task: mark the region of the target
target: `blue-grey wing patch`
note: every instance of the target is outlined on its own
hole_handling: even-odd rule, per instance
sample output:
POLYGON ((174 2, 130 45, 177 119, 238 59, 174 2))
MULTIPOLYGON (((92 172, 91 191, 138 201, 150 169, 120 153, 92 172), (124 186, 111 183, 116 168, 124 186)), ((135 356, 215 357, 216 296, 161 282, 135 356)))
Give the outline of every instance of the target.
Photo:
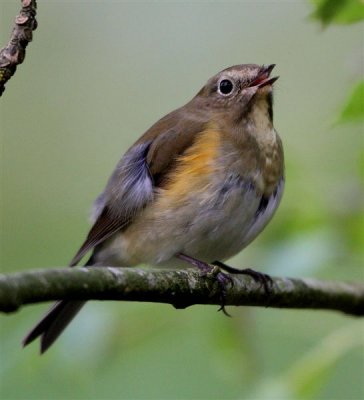
POLYGON ((149 202, 153 200, 153 184, 146 161, 146 157, 150 146, 150 142, 146 143, 140 144, 134 146, 123 156, 109 180, 103 193, 95 201, 93 213, 94 224, 89 233, 85 241, 77 253, 71 261, 70 265, 73 266, 77 264, 88 251, 104 241, 118 231, 129 225, 135 215, 149 202))

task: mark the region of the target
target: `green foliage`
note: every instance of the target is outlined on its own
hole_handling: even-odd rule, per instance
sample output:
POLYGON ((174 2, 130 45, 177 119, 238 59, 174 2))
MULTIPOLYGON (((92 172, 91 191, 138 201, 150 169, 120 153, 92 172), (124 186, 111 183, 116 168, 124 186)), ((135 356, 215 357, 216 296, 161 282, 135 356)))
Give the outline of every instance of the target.
POLYGON ((319 393, 327 380, 332 376, 339 361, 351 353, 364 351, 362 337, 364 326, 361 321, 356 321, 347 326, 339 329, 329 334, 299 358, 285 371, 280 375, 268 381, 261 387, 257 389, 254 398, 261 399, 269 399, 290 400, 294 399, 301 400, 317 399, 319 393))
MULTIPOLYGON (((271 274, 348 281, 363 280, 364 237, 362 204, 364 160, 362 145, 362 124, 332 124, 352 78, 352 67, 346 62, 362 49, 362 31, 358 24, 322 31, 306 18, 307 2, 94 2, 53 2, 39 2, 39 25, 24 62, 8 85, 0 109, 1 158, 1 268, 5 271, 66 265, 88 231, 87 210, 103 186, 121 154, 158 118, 189 100, 209 76, 227 66, 244 62, 276 63, 278 76, 275 95, 275 123, 284 143, 286 162, 286 188, 280 209, 263 234, 238 256, 229 262, 232 266, 252 267, 271 274)), ((36 345, 21 349, 20 342, 25 333, 46 309, 47 305, 27 307, 12 316, 0 316, 0 399, 21 399, 218 399, 295 400, 305 396, 322 400, 364 399, 362 357, 359 322, 338 313, 248 308, 228 308, 233 317, 228 319, 211 306, 176 310, 166 305, 111 302, 91 302, 49 352, 40 358, 36 345)), ((4 44, 19 6, 17 2, 1 2, 0 38, 4 44)))
POLYGON ((292 366, 283 378, 283 382, 288 383, 291 393, 294 394, 294 398, 303 399, 315 399, 319 390, 325 383, 334 369, 341 357, 343 357, 351 350, 364 351, 362 337, 364 326, 362 322, 351 324, 332 333, 326 337, 292 366))
POLYGON ((364 121, 364 81, 359 81, 354 88, 348 98, 339 118, 339 122, 364 121))
POLYGON ((314 11, 311 15, 312 18, 320 20, 323 25, 325 26, 332 23, 339 24, 348 24, 360 21, 364 18, 364 3, 360 0, 311 0, 311 1, 315 7, 314 11))
MULTIPOLYGON (((325 26, 333 23, 340 24, 349 24, 361 21, 364 19, 364 2, 361 0, 310 0, 317 7, 311 15, 312 18, 317 19, 325 26)), ((339 117, 338 122, 360 121, 364 120, 364 81, 360 81, 356 85, 343 108, 339 117)))

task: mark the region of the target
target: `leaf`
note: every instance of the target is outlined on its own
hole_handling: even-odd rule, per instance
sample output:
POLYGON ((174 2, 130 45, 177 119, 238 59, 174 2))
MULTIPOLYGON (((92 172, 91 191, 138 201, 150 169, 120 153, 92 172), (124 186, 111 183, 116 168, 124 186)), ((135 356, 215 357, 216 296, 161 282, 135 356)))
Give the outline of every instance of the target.
POLYGON ((364 323, 356 321, 348 325, 333 332, 316 345, 288 368, 281 376, 277 376, 259 383, 259 388, 253 392, 251 397, 262 399, 307 400, 319 398, 320 392, 328 378, 334 371, 337 365, 342 358, 351 351, 356 350, 361 353, 363 349, 362 331, 363 332, 364 323))
POLYGON ((364 79, 355 86, 344 107, 339 117, 338 122, 342 122, 363 121, 364 119, 364 79))
POLYGON ((309 352, 304 355, 301 360, 298 360, 296 364, 292 365, 286 376, 286 381, 290 387, 290 392, 295 394, 294 398, 305 399, 316 399, 320 389, 327 378, 332 372, 338 361, 351 350, 358 347, 358 351, 362 351, 363 342, 362 338, 363 326, 361 322, 357 323, 355 322, 331 334, 325 338, 315 347, 309 352))
POLYGON ((348 24, 360 21, 364 19, 364 3, 360 0, 311 0, 311 3, 316 7, 315 11, 311 14, 311 18, 320 20, 323 25, 326 26, 331 23, 342 24, 348 24))

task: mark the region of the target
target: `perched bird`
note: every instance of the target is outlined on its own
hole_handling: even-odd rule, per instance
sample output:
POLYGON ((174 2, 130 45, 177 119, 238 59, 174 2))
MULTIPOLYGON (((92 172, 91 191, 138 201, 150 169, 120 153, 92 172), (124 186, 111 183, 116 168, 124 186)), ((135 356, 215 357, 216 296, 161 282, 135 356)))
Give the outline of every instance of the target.
MULTIPOLYGON (((278 77, 270 77, 274 64, 267 66, 248 64, 230 67, 213 76, 191 101, 160 119, 126 152, 117 165, 103 192, 96 200, 93 213, 94 223, 86 239, 69 265, 75 267, 88 252, 93 251, 86 266, 133 266, 143 263, 159 266, 171 266, 192 264, 206 272, 212 270, 211 262, 227 260, 248 245, 263 229, 272 217, 280 202, 284 186, 284 164, 282 143, 273 126, 272 86, 278 77)), ((84 304, 83 301, 62 301, 57 302, 46 315, 25 337, 23 344, 28 344, 40 336, 42 353, 48 349, 84 304)), ((243 270, 239 272, 260 276, 252 270, 243 270)), ((232 268, 226 267, 228 272, 237 272, 232 268)))

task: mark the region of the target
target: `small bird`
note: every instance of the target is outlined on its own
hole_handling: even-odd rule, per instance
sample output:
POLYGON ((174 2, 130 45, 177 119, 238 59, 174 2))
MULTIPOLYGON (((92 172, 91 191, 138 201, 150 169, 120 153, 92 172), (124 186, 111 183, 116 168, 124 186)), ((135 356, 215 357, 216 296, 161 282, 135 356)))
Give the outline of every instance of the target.
MULTIPOLYGON (((86 239, 72 260, 69 266, 76 266, 88 252, 92 252, 85 266, 107 266, 128 267, 143 264, 172 267, 191 264, 197 267, 205 273, 213 270, 213 262, 229 272, 247 273, 256 278, 263 274, 250 270, 237 270, 222 263, 246 247, 263 229, 271 219, 280 202, 284 187, 284 161, 282 143, 273 125, 273 84, 279 77, 270 77, 274 64, 267 66, 244 64, 227 68, 212 77, 190 102, 161 118, 127 151, 118 163, 103 192, 95 201, 93 213, 93 225, 86 239)), ((48 349, 85 303, 84 301, 70 301, 62 300, 57 302, 23 340, 24 346, 40 336, 41 354, 48 349)), ((226 274, 220 273, 220 283, 226 283, 226 274)))

